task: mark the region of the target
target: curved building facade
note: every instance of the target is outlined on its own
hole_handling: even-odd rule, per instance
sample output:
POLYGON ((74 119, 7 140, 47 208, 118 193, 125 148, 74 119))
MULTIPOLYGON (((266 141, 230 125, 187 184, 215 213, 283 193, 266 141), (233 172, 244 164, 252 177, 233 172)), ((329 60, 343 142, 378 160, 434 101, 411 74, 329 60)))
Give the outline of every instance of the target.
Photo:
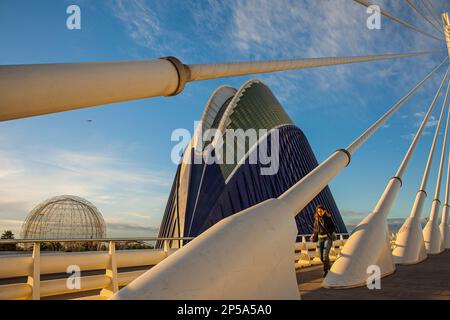
MULTIPOLYGON (((222 219, 268 199, 278 197, 317 166, 318 162, 305 135, 292 121, 268 87, 258 80, 250 80, 238 90, 227 86, 219 87, 213 94, 208 102, 197 130, 201 129, 192 140, 186 149, 177 170, 160 229, 159 237, 196 237, 222 219), (231 143, 224 136, 222 140, 215 136, 211 143, 201 143, 198 137, 208 129, 216 129, 225 135, 227 129, 237 130, 236 139, 231 143), (262 147, 270 155, 278 153, 276 170, 269 174, 261 174, 269 165, 253 161, 259 154, 262 147), (255 141, 241 137, 247 129, 265 129, 268 133, 259 135, 255 141), (212 163, 206 160, 218 149, 224 163, 212 163), (234 159, 226 159, 229 149, 233 149, 234 159), (218 148, 220 139, 224 147, 218 148)), ((296 217, 299 235, 312 233, 315 208, 318 204, 323 204, 331 214, 339 232, 346 233, 346 228, 329 188, 325 187, 296 217)), ((178 247, 180 243, 173 241, 170 246, 178 247)))

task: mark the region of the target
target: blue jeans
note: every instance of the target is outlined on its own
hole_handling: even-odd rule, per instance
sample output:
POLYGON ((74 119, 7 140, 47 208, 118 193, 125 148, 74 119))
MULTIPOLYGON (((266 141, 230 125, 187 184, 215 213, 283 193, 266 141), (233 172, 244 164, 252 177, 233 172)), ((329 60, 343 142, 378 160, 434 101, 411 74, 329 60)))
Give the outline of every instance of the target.
POLYGON ((324 268, 324 272, 327 272, 330 268, 329 254, 332 246, 333 241, 329 238, 325 238, 319 238, 318 242, 319 246, 320 258, 323 264, 324 268))

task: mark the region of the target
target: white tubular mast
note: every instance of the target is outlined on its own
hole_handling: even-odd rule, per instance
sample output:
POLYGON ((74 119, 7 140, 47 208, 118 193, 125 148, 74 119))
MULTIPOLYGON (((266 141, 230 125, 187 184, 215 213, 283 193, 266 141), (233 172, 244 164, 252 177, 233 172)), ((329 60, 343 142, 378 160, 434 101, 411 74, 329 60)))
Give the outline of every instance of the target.
MULTIPOLYGON (((268 200, 222 220, 156 266, 151 269, 114 295, 111 299, 300 299, 297 285, 294 264, 294 245, 297 232, 294 217, 341 171, 350 163, 351 153, 347 150, 338 150, 316 168, 278 198, 268 200)), ((403 98, 397 103, 373 126, 361 137, 357 139, 355 146, 360 146, 398 110, 418 88, 434 74, 447 60, 446 58, 403 98)))
MULTIPOLYGON (((372 265, 378 265, 381 270, 381 276, 385 276, 391 274, 395 271, 395 266, 391 252, 388 237, 388 231, 387 218, 401 188, 403 175, 416 148, 419 140, 426 126, 435 105, 433 102, 429 108, 394 177, 390 179, 384 191, 375 208, 355 229, 342 250, 340 258, 336 260, 324 281, 325 287, 336 287, 345 288, 365 285, 367 278, 367 268, 372 265)), ((441 84, 441 88, 445 81, 448 71, 448 67, 441 84)))
MULTIPOLYGON (((432 144, 424 173, 422 181, 420 188, 420 190, 426 190, 427 186, 428 179, 431 168, 431 166, 433 159, 434 152, 439 134, 440 128, 441 127, 447 100, 448 99, 449 89, 450 83, 449 83, 446 90, 445 97, 443 102, 441 111, 437 127, 436 128, 432 144)), ((434 103, 437 100, 439 93, 442 88, 442 82, 440 89, 439 89, 435 98, 434 103)))
POLYGON ((450 206, 449 202, 450 190, 450 152, 449 154, 447 170, 446 186, 445 197, 441 222, 439 229, 441 234, 442 246, 442 250, 449 249, 450 249, 450 227, 448 224, 448 218, 450 206))
MULTIPOLYGON (((448 133, 448 129, 450 118, 450 110, 449 112, 444 136, 439 169, 437 177, 434 199, 433 198, 432 207, 430 213, 429 219, 423 231, 423 235, 425 243, 425 247, 428 254, 439 254, 444 250, 440 230, 438 218, 441 204, 440 197, 441 184, 443 171, 445 160, 447 140, 448 133)), ((447 94, 444 101, 444 105, 446 108, 447 100, 447 94)), ((448 89, 447 92, 448 95, 448 89)))
POLYGON ((125 62, 78 63, 35 65, 10 65, 0 66, 0 121, 16 119, 126 101, 154 97, 175 95, 181 92, 188 82, 194 81, 261 73, 310 68, 417 56, 441 52, 437 51, 349 57, 339 57, 270 61, 187 65, 173 57, 162 58, 157 60, 125 62))
MULTIPOLYGON (((427 256, 423 236, 421 222, 420 221, 424 203, 427 195, 426 191, 428 179, 432 164, 436 145, 443 119, 449 89, 448 85, 442 106, 438 123, 430 149, 421 184, 417 193, 410 215, 399 230, 397 234, 396 243, 393 253, 395 263, 400 264, 415 264, 425 260, 427 256)), ((439 88, 436 93, 431 105, 435 105, 444 84, 449 71, 449 69, 447 69, 446 77, 444 77, 439 88)))
POLYGON ((449 58, 450 56, 450 19, 448 13, 446 12, 447 13, 443 13, 442 17, 443 25, 445 36, 447 46, 448 50, 449 58))

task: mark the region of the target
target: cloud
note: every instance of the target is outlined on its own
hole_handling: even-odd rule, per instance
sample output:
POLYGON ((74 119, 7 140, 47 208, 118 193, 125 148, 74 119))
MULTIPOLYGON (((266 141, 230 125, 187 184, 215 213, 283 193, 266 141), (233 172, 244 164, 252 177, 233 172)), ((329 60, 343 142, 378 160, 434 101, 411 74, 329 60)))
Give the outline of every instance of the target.
POLYGON ((423 118, 425 116, 425 112, 416 112, 415 114, 414 112, 414 117, 419 118, 423 118))
POLYGON ((413 140, 415 136, 415 133, 409 133, 411 134, 407 134, 401 135, 401 138, 407 140, 413 140))
MULTIPOLYGON (((370 30, 365 26, 368 15, 364 7, 352 1, 344 0, 323 0, 319 1, 297 0, 254 0, 240 1, 236 0, 222 1, 211 0, 186 4, 195 24, 192 34, 204 41, 203 49, 221 50, 221 54, 228 56, 228 60, 259 60, 382 54, 388 53, 425 51, 442 48, 438 42, 397 24, 386 18, 382 17, 382 30, 370 30)), ((337 66, 297 71, 257 75, 266 82, 289 111, 307 112, 312 109, 323 108, 339 105, 341 115, 353 111, 356 118, 365 120, 374 114, 373 102, 391 96, 398 99, 402 96, 430 70, 435 66, 440 58, 433 55, 376 62, 337 66), (324 95, 328 98, 326 102, 317 97, 324 95), (387 82, 396 84, 386 87, 387 82), (419 62, 422 68, 416 68, 419 62)), ((415 22, 420 19, 404 3, 388 1, 374 1, 378 4, 408 21, 415 22)), ((424 107, 425 103, 419 103, 416 109, 424 107)))
POLYGON ((363 219, 371 212, 365 211, 356 211, 348 209, 342 209, 341 211, 340 209, 341 215, 346 225, 350 226, 354 226, 360 223, 362 219, 363 219))
POLYGON ((11 230, 13 232, 14 236, 16 239, 20 237, 20 232, 22 225, 23 221, 21 220, 7 219, 0 219, 0 234, 7 230, 11 230))
POLYGON ((155 229, 144 227, 152 223, 159 223, 170 188, 170 173, 152 171, 126 160, 113 153, 105 153, 81 152, 68 149, 43 148, 36 154, 32 152, 28 158, 11 149, 0 149, 0 191, 0 229, 6 227, 12 221, 23 221, 30 210, 39 203, 51 197, 64 194, 71 194, 83 197, 92 202, 102 213, 106 221, 113 221, 114 225, 123 227, 128 226, 130 230, 137 231, 130 226, 141 226, 140 231, 155 229))
POLYGON ((162 30, 159 19, 158 19, 156 14, 144 0, 116 0, 112 2, 111 7, 116 18, 118 18, 123 24, 128 35, 134 42, 143 47, 148 48, 154 48, 160 45, 158 39, 162 35, 162 30))
POLYGON ((141 231, 151 233, 158 233, 159 231, 159 227, 146 226, 136 225, 135 224, 117 223, 110 222, 106 221, 109 230, 116 230, 137 231, 141 231))
POLYGON ((426 125, 426 128, 432 128, 437 126, 439 122, 439 119, 433 116, 430 116, 430 117, 426 125))
MULTIPOLYGON (((319 1, 299 0, 253 0, 241 1, 237 0, 221 1, 215 0, 184 2, 173 1, 159 2, 139 0, 114 0, 111 6, 115 16, 120 20, 132 40, 140 46, 150 49, 155 53, 167 53, 175 51, 177 55, 194 57, 197 62, 217 62, 211 60, 217 50, 227 60, 253 60, 343 56, 425 51, 443 47, 435 41, 395 23, 386 18, 382 17, 382 30, 370 30, 365 26, 368 15, 364 7, 349 0, 323 0, 319 1), (183 13, 183 22, 176 25, 170 17, 174 6, 183 13)), ((317 103, 312 97, 319 94, 326 94, 330 102, 345 104, 355 103, 364 108, 370 103, 369 99, 386 94, 386 90, 376 90, 384 87, 387 81, 395 81, 396 85, 389 88, 390 94, 403 95, 412 84, 424 76, 424 71, 436 65, 436 57, 419 57, 360 64, 337 66, 308 70, 278 73, 258 76, 269 84, 281 101, 315 107, 317 103), (354 90, 356 84, 363 84, 368 90, 354 90), (418 58, 422 67, 416 69, 418 58)), ((389 1, 374 1, 395 14, 411 22, 421 19, 404 3, 393 4, 389 1)))
MULTIPOLYGON (((361 211, 347 210, 345 209, 340 211, 343 219, 346 225, 349 232, 352 232, 357 225, 372 212, 368 211, 361 211)), ((387 221, 391 232, 396 232, 401 227, 405 220, 405 218, 388 218, 387 221)), ((421 219, 422 224, 426 223, 426 217, 421 219)))

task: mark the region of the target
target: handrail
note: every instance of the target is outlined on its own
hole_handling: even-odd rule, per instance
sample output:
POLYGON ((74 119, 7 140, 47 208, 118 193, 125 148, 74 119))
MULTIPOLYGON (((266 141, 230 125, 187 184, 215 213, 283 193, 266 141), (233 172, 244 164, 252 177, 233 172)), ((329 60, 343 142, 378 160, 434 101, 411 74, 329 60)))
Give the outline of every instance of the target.
MULTIPOLYGON (((99 252, 91 254, 75 252, 49 255, 40 255, 39 244, 35 242, 33 257, 11 256, 0 256, 0 279, 11 279, 4 284, 0 285, 0 299, 41 299, 45 297, 55 297, 67 294, 77 294, 80 299, 104 299, 112 295, 121 287, 125 286, 143 274, 150 268, 156 265, 175 251, 161 252, 164 250, 124 250, 116 251, 114 240, 110 245, 109 252, 99 252), (106 270, 104 274, 86 273, 79 277, 80 288, 68 288, 67 283, 67 278, 62 276, 53 277, 66 272, 69 265, 75 265, 85 272, 106 270), (92 290, 101 290, 97 296, 90 296, 92 290), (128 267, 142 267, 138 270, 129 271, 128 267), (28 277, 26 283, 22 282, 23 277, 28 277), (41 280, 42 275, 51 276, 41 280), (153 256, 148 255, 155 252, 153 256)), ((317 252, 310 249, 316 248, 317 244, 309 242, 296 244, 294 262, 297 269, 311 266, 320 263, 317 259, 317 252)), ((339 242, 339 249, 333 245, 331 256, 337 258, 345 242, 339 242)), ((337 233, 342 240, 347 233, 337 233)), ((306 239, 309 235, 300 235, 306 239)), ((19 241, 28 239, 16 239, 19 241)))
MULTIPOLYGON (((312 234, 302 234, 300 235, 296 236, 298 237, 306 237, 314 235, 312 234)), ((348 232, 346 233, 335 233, 336 236, 345 235, 350 235, 350 233, 348 232)))
POLYGON ((48 242, 52 243, 63 242, 112 242, 110 241, 116 242, 120 242, 135 241, 133 242, 144 241, 146 242, 151 241, 172 241, 183 240, 187 241, 195 239, 193 237, 141 237, 139 238, 107 238, 85 239, 0 239, 0 244, 6 244, 29 243, 41 243, 48 242))
MULTIPOLYGON (((0 245, 3 244, 31 243, 42 243, 47 242, 51 243, 64 242, 68 243, 73 242, 125 242, 130 241, 136 242, 141 241, 145 242, 154 241, 189 241, 195 239, 195 237, 141 237, 137 238, 117 238, 83 239, 0 239, 0 245)), ((307 237, 313 234, 301 234, 296 237, 307 237)), ((351 233, 334 233, 337 235, 348 235, 351 233)))

